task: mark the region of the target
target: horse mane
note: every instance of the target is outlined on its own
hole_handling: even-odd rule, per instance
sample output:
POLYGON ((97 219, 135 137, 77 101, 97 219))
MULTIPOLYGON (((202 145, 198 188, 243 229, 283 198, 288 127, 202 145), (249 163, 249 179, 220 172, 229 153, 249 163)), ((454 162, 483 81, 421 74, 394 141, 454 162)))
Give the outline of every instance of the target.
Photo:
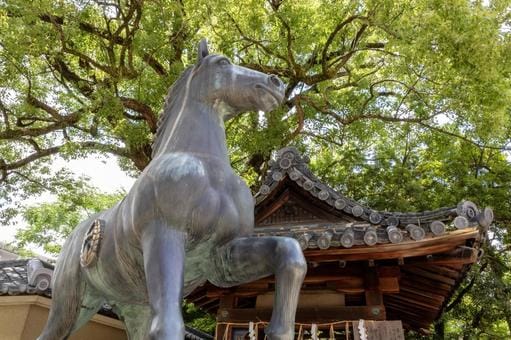
POLYGON ((151 155, 153 159, 159 151, 159 149, 162 143, 163 136, 165 135, 164 131, 169 127, 169 121, 176 103, 181 99, 181 92, 184 88, 188 78, 191 74, 195 66, 189 66, 182 74, 174 83, 169 90, 165 98, 165 102, 164 106, 163 111, 160 116, 157 123, 157 128, 152 146, 152 153, 151 155))

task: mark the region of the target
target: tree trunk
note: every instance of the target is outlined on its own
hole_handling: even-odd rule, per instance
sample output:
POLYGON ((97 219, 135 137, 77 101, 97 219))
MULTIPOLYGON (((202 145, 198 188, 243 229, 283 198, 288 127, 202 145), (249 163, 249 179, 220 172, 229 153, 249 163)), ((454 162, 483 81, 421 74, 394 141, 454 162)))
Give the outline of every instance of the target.
POLYGON ((435 332, 433 336, 433 339, 436 340, 441 340, 445 339, 445 325, 443 320, 438 320, 435 324, 434 326, 435 332))

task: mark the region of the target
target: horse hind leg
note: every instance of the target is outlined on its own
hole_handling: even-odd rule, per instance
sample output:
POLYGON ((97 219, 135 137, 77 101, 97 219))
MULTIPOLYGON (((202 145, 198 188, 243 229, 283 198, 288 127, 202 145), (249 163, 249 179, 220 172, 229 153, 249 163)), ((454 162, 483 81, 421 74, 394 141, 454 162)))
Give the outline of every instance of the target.
POLYGON ((124 322, 129 340, 145 340, 149 339, 149 326, 151 319, 151 311, 150 307, 145 305, 123 304, 112 304, 113 311, 118 315, 120 319, 124 322))
POLYGON ((98 297, 87 288, 84 283, 67 281, 64 289, 57 287, 53 289, 52 304, 48 320, 44 330, 38 340, 52 340, 67 339, 71 333, 76 331, 84 325, 96 314, 103 304, 103 299, 98 297), (71 288, 70 284, 78 285, 71 288))
POLYGON ((38 340, 56 340, 67 339, 72 332, 76 330, 88 321, 99 309, 102 304, 102 300, 94 296, 83 280, 79 259, 79 248, 77 237, 71 237, 64 247, 57 263, 53 277, 52 296, 52 302, 47 323, 38 340))

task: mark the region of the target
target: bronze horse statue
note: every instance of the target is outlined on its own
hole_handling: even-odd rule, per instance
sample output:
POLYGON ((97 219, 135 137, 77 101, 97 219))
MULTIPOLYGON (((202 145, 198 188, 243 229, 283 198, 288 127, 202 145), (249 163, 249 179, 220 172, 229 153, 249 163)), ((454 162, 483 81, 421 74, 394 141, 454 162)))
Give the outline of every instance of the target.
POLYGON ((129 339, 184 339, 184 326, 181 309, 183 297, 207 281, 219 287, 234 286, 274 274, 276 278, 276 293, 272 317, 266 333, 269 339, 290 340, 294 338, 294 320, 299 293, 306 271, 306 263, 298 243, 295 239, 280 237, 251 237, 254 225, 254 200, 248 187, 230 166, 225 136, 224 121, 246 111, 270 111, 282 103, 284 96, 284 85, 277 77, 234 65, 225 56, 209 55, 205 40, 199 44, 198 62, 186 70, 169 90, 153 147, 153 158, 124 199, 111 208, 95 215, 78 225, 64 245, 54 272, 52 305, 48 321, 39 340, 54 340, 65 339, 89 320, 105 303, 109 304, 125 324, 129 339))

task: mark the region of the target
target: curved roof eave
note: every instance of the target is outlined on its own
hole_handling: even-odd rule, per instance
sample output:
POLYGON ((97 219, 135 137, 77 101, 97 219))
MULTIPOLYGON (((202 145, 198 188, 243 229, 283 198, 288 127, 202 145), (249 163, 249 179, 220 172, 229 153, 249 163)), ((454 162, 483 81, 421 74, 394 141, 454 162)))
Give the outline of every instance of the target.
POLYGON ((462 201, 457 206, 442 208, 430 211, 416 212, 391 212, 374 210, 355 200, 335 190, 330 186, 320 180, 309 170, 307 158, 302 156, 295 147, 286 147, 278 151, 276 160, 272 161, 270 170, 255 197, 257 206, 261 205, 279 185, 283 181, 287 178, 307 192, 315 199, 321 201, 338 211, 348 215, 359 221, 364 221, 370 224, 386 227, 395 227, 404 228, 411 224, 431 228, 432 223, 441 228, 445 227, 444 223, 452 223, 455 229, 461 229, 469 227, 479 227, 486 230, 493 221, 493 211, 488 207, 481 210, 473 203, 469 201, 462 201))

